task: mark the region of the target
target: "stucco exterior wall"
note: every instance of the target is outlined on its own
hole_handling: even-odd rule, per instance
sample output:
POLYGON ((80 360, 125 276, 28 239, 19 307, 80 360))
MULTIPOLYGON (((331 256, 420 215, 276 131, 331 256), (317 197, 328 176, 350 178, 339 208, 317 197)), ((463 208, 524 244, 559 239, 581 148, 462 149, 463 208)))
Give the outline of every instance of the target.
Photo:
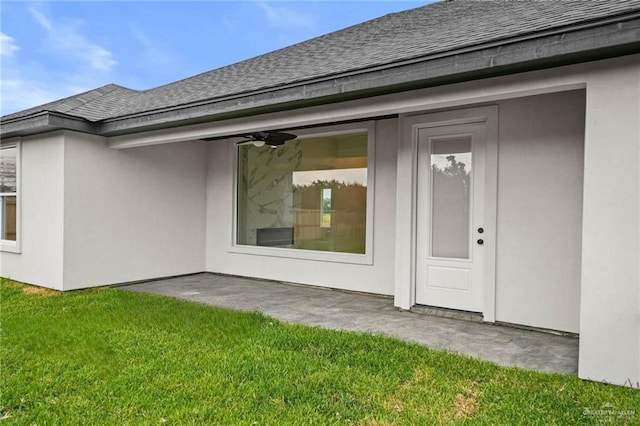
POLYGON ((21 253, 0 252, 0 276, 6 277, 19 281, 57 289, 63 289, 63 250, 64 136, 63 132, 58 132, 22 138, 21 146, 20 183, 19 194, 21 201, 18 213, 21 217, 21 231, 18 235, 21 253))
POLYGON ((279 257, 233 252, 231 248, 232 237, 234 179, 235 170, 233 151, 236 147, 232 142, 224 140, 211 142, 209 146, 209 167, 207 191, 207 271, 322 286, 389 295, 393 294, 393 273, 394 251, 395 195, 397 122, 394 118, 375 122, 375 187, 373 225, 373 264, 360 264, 279 257))
POLYGON ((584 206, 582 252, 582 272, 579 377, 640 387, 640 60, 604 70, 597 70, 591 74, 587 84, 584 175, 584 206))
POLYGON ((581 90, 501 101, 499 107, 498 181, 496 289, 496 320, 505 322, 578 333, 579 328, 581 261, 582 204, 585 92, 581 90))
POLYGON ((128 150, 114 150, 107 147, 104 139, 67 131, 65 140, 64 249, 64 290, 204 271, 205 219, 206 143, 199 141, 161 145, 128 150))

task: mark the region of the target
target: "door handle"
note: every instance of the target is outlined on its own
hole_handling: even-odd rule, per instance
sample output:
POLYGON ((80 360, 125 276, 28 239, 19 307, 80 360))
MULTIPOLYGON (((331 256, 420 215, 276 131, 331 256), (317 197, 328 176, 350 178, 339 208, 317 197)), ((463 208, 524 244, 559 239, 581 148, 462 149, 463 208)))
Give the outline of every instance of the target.
POLYGON ((484 240, 482 239, 478 239, 477 242, 478 245, 482 245, 484 244, 484 240))
POLYGON ((477 232, 479 233, 483 233, 484 231, 485 230, 481 227, 479 228, 478 228, 477 232))

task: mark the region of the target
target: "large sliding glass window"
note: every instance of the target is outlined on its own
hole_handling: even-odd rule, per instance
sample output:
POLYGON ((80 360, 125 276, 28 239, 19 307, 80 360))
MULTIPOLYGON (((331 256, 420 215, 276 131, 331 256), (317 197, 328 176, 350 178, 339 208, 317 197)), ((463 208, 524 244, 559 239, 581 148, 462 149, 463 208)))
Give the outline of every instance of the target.
POLYGON ((279 147, 245 145, 238 147, 237 230, 237 245, 260 246, 332 252, 364 254, 366 250, 367 218, 367 161, 368 132, 360 132, 292 140, 279 147))
POLYGON ((18 187, 17 183, 18 175, 18 145, 10 145, 8 146, 0 146, 0 224, 0 240, 6 243, 15 243, 17 240, 17 195, 18 187))

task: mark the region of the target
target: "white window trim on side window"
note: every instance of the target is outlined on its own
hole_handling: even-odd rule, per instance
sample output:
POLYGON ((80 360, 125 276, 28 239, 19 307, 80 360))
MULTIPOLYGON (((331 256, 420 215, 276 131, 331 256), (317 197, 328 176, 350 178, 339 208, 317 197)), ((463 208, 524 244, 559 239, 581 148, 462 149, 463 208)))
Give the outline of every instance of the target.
MULTIPOLYGON (((7 148, 16 147, 16 195, 16 241, 0 239, 0 252, 21 253, 21 191, 21 151, 22 146, 21 139, 17 138, 8 141, 2 144, 2 148, 7 148)), ((0 217, 0 221, 4 219, 0 217)))
POLYGON ((237 244, 237 193, 239 160, 238 151, 234 146, 232 150, 234 168, 232 189, 233 193, 232 223, 228 252, 240 254, 284 258, 310 260, 328 262, 369 265, 373 265, 374 229, 374 213, 375 175, 375 120, 356 123, 300 130, 295 132, 299 139, 312 138, 353 133, 367 133, 367 196, 366 233, 365 254, 359 254, 284 248, 254 246, 237 244))

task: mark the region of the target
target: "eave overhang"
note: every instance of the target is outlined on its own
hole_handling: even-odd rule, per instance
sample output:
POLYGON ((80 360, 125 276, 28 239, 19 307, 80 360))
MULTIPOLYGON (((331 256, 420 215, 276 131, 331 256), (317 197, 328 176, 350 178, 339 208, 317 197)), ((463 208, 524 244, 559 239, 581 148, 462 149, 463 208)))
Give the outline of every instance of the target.
POLYGON ((96 123, 91 122, 86 119, 62 113, 50 111, 42 111, 31 115, 8 120, 3 120, 0 124, 1 132, 0 134, 3 139, 20 136, 26 136, 54 131, 63 129, 68 130, 72 130, 85 133, 97 134, 97 128, 96 123))
POLYGON ((73 116, 51 112, 45 112, 0 123, 0 137, 5 138, 33 134, 62 128, 106 136, 114 136, 248 116, 345 101, 453 83, 603 59, 640 52, 640 11, 601 20, 471 47, 321 78, 189 104, 108 119, 95 123, 73 116))

